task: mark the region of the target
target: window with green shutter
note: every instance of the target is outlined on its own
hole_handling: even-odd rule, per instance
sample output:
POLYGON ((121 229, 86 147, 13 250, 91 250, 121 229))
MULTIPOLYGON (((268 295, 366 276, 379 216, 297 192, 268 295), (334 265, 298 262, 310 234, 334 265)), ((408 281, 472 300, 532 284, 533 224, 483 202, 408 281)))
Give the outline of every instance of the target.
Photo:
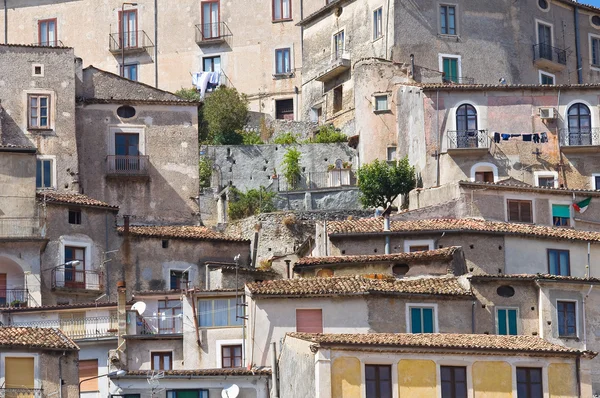
POLYGON ((458 66, 458 58, 454 58, 444 57, 443 60, 443 64, 444 80, 447 82, 452 82, 459 83, 458 66))
POLYGON ((552 208, 553 226, 570 226, 570 219, 571 215, 570 210, 570 205, 563 205, 553 204, 552 208))
POLYGON ((410 327, 411 333, 434 333, 434 316, 435 316, 433 307, 410 307, 410 327))
POLYGON ((514 308, 497 308, 497 331, 498 335, 517 335, 518 333, 517 323, 518 315, 518 310, 514 308))

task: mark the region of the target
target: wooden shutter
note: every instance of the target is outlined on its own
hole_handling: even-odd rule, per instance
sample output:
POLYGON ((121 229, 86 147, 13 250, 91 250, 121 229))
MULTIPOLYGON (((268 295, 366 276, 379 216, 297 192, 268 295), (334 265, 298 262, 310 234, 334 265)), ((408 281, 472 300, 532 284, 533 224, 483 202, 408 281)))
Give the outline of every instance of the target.
POLYGON ((531 201, 522 201, 521 203, 520 201, 521 215, 521 220, 519 220, 523 222, 527 222, 531 223, 532 221, 532 205, 531 201))
POLYGON ((508 208, 508 221, 519 221, 519 202, 510 200, 507 202, 508 208))
POLYGON ((296 309, 296 332, 315 333, 323 333, 322 310, 320 309, 296 309))
MULTIPOLYGON (((3 273, 1 274, 0 275, 0 299, 6 299, 7 293, 6 289, 7 287, 7 274, 3 273)), ((3 301, 0 301, 0 304, 7 304, 3 301)))
MULTIPOLYGON (((79 380, 80 382, 85 379, 98 376, 98 362, 97 358, 92 360, 79 360, 79 380)), ((81 383, 81 392, 90 391, 98 391, 98 377, 81 383)))
POLYGON ((5 357, 5 388, 34 388, 34 357, 5 357))

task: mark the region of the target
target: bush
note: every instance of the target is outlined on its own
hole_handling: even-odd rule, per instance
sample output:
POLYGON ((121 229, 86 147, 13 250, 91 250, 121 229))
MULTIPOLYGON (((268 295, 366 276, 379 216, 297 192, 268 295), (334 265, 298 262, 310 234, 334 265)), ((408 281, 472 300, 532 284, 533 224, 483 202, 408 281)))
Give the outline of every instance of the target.
POLYGON ((291 214, 286 216, 282 219, 282 224, 288 228, 290 228, 296 224, 296 219, 295 215, 291 214))
POLYGON ((310 143, 335 143, 346 142, 348 141, 348 137, 342 133, 339 129, 337 129, 332 125, 324 125, 320 126, 318 131, 314 138, 307 141, 310 143))
POLYGON ((276 210, 276 208, 273 201, 277 193, 268 191, 262 186, 258 189, 252 189, 244 193, 235 188, 231 188, 229 192, 229 196, 228 213, 231 220, 235 220, 245 218, 256 214, 272 212, 276 210))
POLYGON ((179 97, 186 100, 193 101, 200 101, 200 95, 198 91, 194 88, 181 88, 181 89, 175 92, 174 94, 179 97))
POLYGON ((199 179, 200 187, 205 188, 210 187, 211 183, 212 169, 212 162, 210 158, 206 157, 201 157, 199 161, 199 179))
POLYGON ((243 136, 237 132, 242 130, 247 123, 248 115, 248 99, 244 94, 240 94, 236 89, 224 86, 220 86, 204 100, 202 115, 208 129, 207 140, 212 143, 218 145, 238 145, 243 143, 243 136))
POLYGON ((263 270, 263 271, 270 270, 272 267, 272 260, 268 259, 262 259, 264 260, 260 260, 258 269, 263 270))
POLYGON ((259 133, 254 131, 243 131, 239 133, 242 135, 243 139, 243 145, 260 145, 264 144, 259 133))
POLYGON ((283 174, 285 179, 287 183, 291 188, 295 188, 301 176, 300 162, 301 154, 296 148, 292 147, 293 148, 289 148, 283 158, 282 164, 283 168, 283 174))
POLYGON ((274 138, 272 142, 275 144, 285 145, 286 144, 298 144, 298 140, 299 136, 290 132, 289 132, 278 135, 274 138))

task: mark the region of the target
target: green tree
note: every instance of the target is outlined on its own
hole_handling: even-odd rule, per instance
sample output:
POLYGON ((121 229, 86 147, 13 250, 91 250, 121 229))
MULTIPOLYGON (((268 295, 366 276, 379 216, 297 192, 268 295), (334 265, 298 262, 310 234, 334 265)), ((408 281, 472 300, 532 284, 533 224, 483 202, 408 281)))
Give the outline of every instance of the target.
POLYGON ((298 142, 298 135, 295 134, 291 132, 288 132, 280 134, 273 139, 272 143, 275 144, 285 145, 288 144, 297 144, 298 142))
POLYGON ((349 138, 339 130, 332 125, 324 125, 320 126, 317 133, 313 139, 308 140, 308 143, 334 143, 347 142, 349 138))
POLYGON ((396 164, 391 165, 385 161, 376 160, 359 168, 358 173, 358 186, 361 193, 360 200, 364 207, 381 207, 385 208, 392 203, 400 194, 404 195, 410 192, 416 185, 416 180, 414 167, 409 164, 407 156, 405 157, 396 164))
POLYGON ((267 191, 265 187, 262 186, 258 189, 251 189, 244 193, 233 187, 229 191, 228 213, 231 220, 235 220, 245 218, 256 214, 272 212, 276 210, 276 208, 273 201, 276 196, 276 192, 267 191))
POLYGON ((240 134, 242 135, 243 139, 243 145, 260 145, 264 144, 264 143, 261 138, 260 133, 255 131, 241 131, 240 134))
POLYGON ((220 86, 204 100, 202 115, 207 127, 207 135, 206 140, 212 144, 221 145, 238 145, 243 143, 243 137, 238 131, 243 129, 247 122, 248 116, 248 99, 244 94, 240 94, 236 89, 224 86, 220 86))
POLYGON ((206 157, 201 157, 199 161, 199 179, 200 187, 204 188, 209 187, 211 183, 212 169, 212 162, 210 158, 206 157))
POLYGON ((295 188, 297 184, 301 177, 301 171, 300 164, 301 152, 293 147, 288 149, 283 158, 282 164, 283 168, 283 175, 289 187, 295 188))

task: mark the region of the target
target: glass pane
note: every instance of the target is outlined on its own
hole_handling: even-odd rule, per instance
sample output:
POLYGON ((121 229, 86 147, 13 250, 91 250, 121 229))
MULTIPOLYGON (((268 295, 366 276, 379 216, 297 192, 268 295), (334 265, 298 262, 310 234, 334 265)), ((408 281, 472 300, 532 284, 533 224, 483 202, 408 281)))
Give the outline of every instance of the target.
POLYGON ((453 7, 448 7, 448 33, 452 35, 456 34, 455 23, 455 8, 453 7))
POLYGON ((367 380, 374 380, 375 378, 375 367, 373 366, 365 366, 365 376, 367 380))
POLYGON ((391 380, 391 367, 387 366, 380 366, 379 369, 379 375, 381 380, 391 380))
POLYGON ((443 382, 441 383, 442 391, 442 398, 453 398, 452 391, 453 391, 452 384, 449 382, 443 382))
POLYGON ((387 96, 378 96, 374 99, 376 99, 376 110, 387 110, 387 96))
POLYGON ((221 70, 220 62, 221 62, 220 56, 213 58, 213 62, 214 72, 220 72, 221 70))
POLYGON ((560 275, 567 276, 569 275, 569 252, 567 251, 561 251, 559 252, 560 264, 560 275))
POLYGON ((455 386, 455 398, 467 398, 467 392, 466 383, 456 383, 455 386))
POLYGON ((214 302, 214 326, 228 326, 228 307, 229 299, 215 299, 214 302))
POLYGON ((527 380, 527 370, 523 368, 517 368, 517 382, 521 383, 522 382, 526 382, 527 380))
POLYGON ((208 327, 213 326, 212 321, 212 300, 200 300, 198 305, 199 309, 198 308, 199 314, 199 326, 204 327, 208 327))
POLYGON ((153 358, 153 365, 152 369, 157 370, 161 369, 160 368, 160 356, 158 355, 154 355, 153 358))
POLYGON ((290 18, 290 7, 289 0, 282 0, 283 8, 283 18, 286 18, 284 19, 290 18))
POLYGON ((373 381, 366 381, 366 397, 369 398, 377 398, 377 396, 376 383, 373 381))
POLYGON ((454 369, 455 379, 456 381, 461 382, 466 382, 466 368, 464 367, 455 367, 454 369))
POLYGON ((501 335, 506 335, 507 333, 506 314, 506 310, 502 309, 497 310, 498 322, 498 334, 501 335))
POLYGON ((232 367, 231 364, 231 358, 229 357, 223 357, 223 367, 227 368, 232 367))
POLYGON ((282 0, 273 0, 274 2, 274 19, 280 19, 282 18, 281 1, 282 0))
POLYGON ((530 369, 530 379, 532 383, 540 383, 542 382, 541 377, 541 370, 539 369, 530 369))
POLYGON ((558 253, 554 250, 549 250, 548 254, 549 268, 549 273, 552 275, 558 275, 558 253))
POLYGON ((243 319, 239 318, 238 320, 236 312, 237 311, 241 312, 239 314, 241 317, 242 313, 242 308, 244 307, 237 308, 236 303, 236 299, 230 299, 229 310, 229 325, 241 325, 243 321, 243 319))
POLYGON ((444 366, 441 366, 440 370, 441 380, 444 381, 450 381, 452 377, 452 368, 444 366))
POLYGON ((392 389, 391 382, 389 381, 380 381, 380 398, 392 398, 391 389, 392 389))
POLYGON ((51 170, 51 166, 52 164, 50 160, 44 160, 43 163, 43 179, 44 187, 52 187, 51 170))

